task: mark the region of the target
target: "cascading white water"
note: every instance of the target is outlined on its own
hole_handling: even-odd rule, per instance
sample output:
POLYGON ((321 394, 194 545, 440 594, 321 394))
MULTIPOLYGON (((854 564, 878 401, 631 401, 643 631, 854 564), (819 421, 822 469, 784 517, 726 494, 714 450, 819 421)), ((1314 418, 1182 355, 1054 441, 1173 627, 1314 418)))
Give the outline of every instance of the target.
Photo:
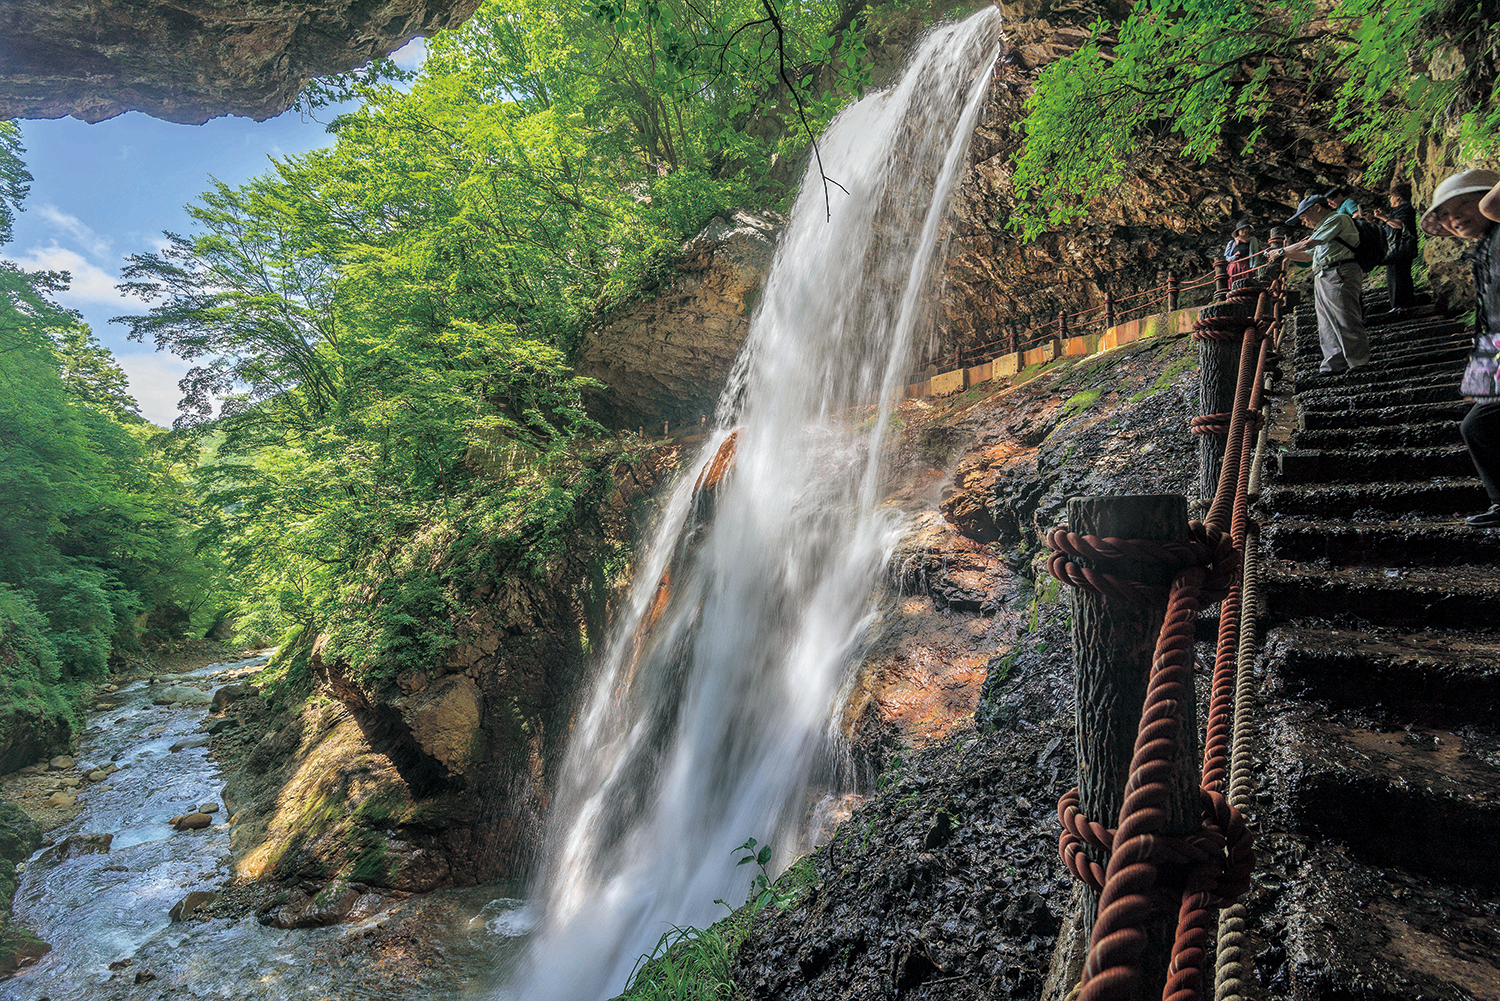
POLYGON ((543 922, 507 996, 550 1001, 597 1001, 619 992, 636 961, 672 926, 705 925, 725 913, 716 900, 744 900, 749 877, 732 850, 750 836, 775 845, 780 860, 807 846, 810 787, 839 775, 837 709, 873 619, 872 589, 900 534, 900 516, 878 506, 881 448, 940 239, 940 224, 1001 45, 1000 14, 990 7, 959 24, 936 28, 922 41, 897 85, 844 109, 819 142, 825 171, 834 181, 830 222, 816 164, 805 177, 745 346, 719 408, 716 432, 670 499, 573 735, 549 840, 543 922), (693 486, 731 431, 738 428, 733 469, 718 486, 708 518, 693 486))

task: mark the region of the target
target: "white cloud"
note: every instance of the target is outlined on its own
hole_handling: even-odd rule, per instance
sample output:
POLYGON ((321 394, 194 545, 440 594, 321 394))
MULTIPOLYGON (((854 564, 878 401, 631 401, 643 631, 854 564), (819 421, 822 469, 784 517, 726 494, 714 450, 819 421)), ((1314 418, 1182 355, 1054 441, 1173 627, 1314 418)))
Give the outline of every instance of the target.
POLYGON ((2 255, 25 270, 68 271, 73 279, 68 290, 56 296, 63 305, 81 309, 93 306, 110 306, 122 313, 144 312, 147 308, 136 299, 126 297, 115 288, 120 278, 89 261, 77 252, 61 246, 54 241, 46 247, 34 246, 20 255, 2 255))
POLYGON ((112 240, 98 233, 75 216, 64 212, 52 203, 45 203, 35 208, 37 215, 54 228, 66 233, 77 244, 96 257, 108 257, 112 248, 112 240))
POLYGON ((427 40, 421 36, 414 38, 392 54, 391 58, 399 68, 408 71, 413 71, 419 69, 425 61, 427 53, 426 49, 427 40))
POLYGON ((177 384, 190 367, 188 363, 167 353, 147 352, 118 353, 115 358, 130 379, 130 391, 139 404, 142 415, 152 422, 169 428, 178 415, 178 403, 182 395, 177 384))

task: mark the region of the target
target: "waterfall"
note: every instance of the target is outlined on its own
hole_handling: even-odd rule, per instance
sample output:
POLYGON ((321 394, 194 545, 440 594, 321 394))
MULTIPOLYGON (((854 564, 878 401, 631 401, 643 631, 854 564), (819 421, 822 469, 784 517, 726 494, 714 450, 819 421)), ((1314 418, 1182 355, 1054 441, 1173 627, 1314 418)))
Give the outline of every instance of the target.
POLYGON ((507 996, 550 1001, 598 1001, 618 993, 639 957, 673 926, 706 925, 746 898, 749 868, 737 868, 734 848, 751 836, 776 848, 776 865, 809 846, 814 789, 848 780, 837 722, 840 707, 874 620, 873 588, 901 533, 900 515, 879 505, 882 450, 941 242, 941 223, 1001 45, 1000 13, 990 7, 959 24, 937 27, 922 40, 897 84, 846 107, 819 142, 832 215, 815 161, 803 181, 744 347, 719 405, 715 431, 671 495, 576 723, 550 828, 541 923, 507 996))

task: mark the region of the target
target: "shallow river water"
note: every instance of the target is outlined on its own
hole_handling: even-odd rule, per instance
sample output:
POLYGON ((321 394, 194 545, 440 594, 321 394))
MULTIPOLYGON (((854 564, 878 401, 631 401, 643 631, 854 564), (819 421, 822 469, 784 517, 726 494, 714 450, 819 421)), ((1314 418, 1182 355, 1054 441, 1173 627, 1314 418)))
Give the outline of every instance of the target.
POLYGON ((262 926, 251 913, 234 919, 170 921, 168 911, 193 890, 215 891, 233 875, 228 818, 220 800, 221 778, 206 746, 170 751, 174 743, 200 735, 208 705, 155 706, 152 699, 167 685, 191 685, 206 694, 267 660, 262 656, 208 666, 155 683, 137 680, 120 688, 115 707, 93 712, 75 754, 78 762, 102 766, 112 761, 120 770, 102 784, 81 790, 79 816, 48 834, 62 847, 72 835, 112 834, 107 851, 44 849, 29 859, 14 901, 14 918, 53 946, 50 953, 0 988, 2 1001, 69 1001, 108 998, 259 998, 295 1001, 331 998, 460 998, 488 996, 530 926, 529 913, 510 887, 449 889, 398 903, 362 921, 328 928, 281 930, 262 926), (220 804, 213 827, 197 831, 175 831, 166 821, 209 802, 220 804))

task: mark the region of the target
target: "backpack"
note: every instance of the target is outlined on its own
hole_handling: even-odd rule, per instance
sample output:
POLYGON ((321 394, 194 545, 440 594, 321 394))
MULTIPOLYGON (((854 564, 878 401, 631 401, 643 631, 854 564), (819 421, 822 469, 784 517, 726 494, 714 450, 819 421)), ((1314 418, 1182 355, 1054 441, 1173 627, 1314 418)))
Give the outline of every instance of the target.
POLYGON ((1388 253, 1385 226, 1360 219, 1352 219, 1356 227, 1359 237, 1358 246, 1353 246, 1341 238, 1335 237, 1354 253, 1354 260, 1366 274, 1384 263, 1388 253))

